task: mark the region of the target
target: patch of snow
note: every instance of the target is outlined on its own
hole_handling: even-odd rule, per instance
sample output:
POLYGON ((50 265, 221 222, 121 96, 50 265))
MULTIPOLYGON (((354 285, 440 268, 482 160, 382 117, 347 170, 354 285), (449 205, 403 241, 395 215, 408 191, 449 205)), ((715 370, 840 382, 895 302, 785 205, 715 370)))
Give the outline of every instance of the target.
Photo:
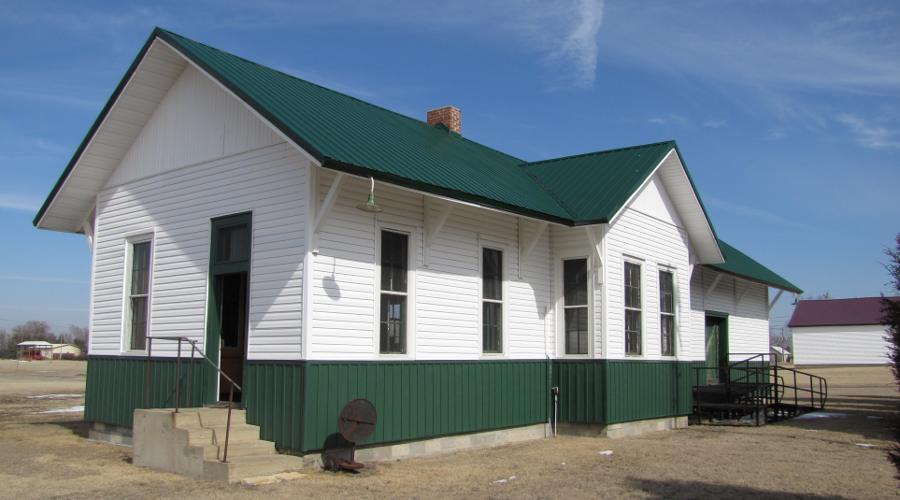
POLYGON ((613 450, 604 450, 597 453, 600 455, 605 456, 612 456, 613 454, 613 450))
POLYGON ((864 448, 874 448, 875 446, 875 445, 867 443, 855 443, 856 446, 864 448))
POLYGON ((44 414, 67 413, 74 413, 83 412, 85 408, 84 405, 80 405, 76 406, 72 406, 67 408, 59 408, 38 412, 40 414, 44 414))
POLYGON ((844 413, 818 411, 814 412, 808 413, 795 417, 795 420, 819 419, 838 418, 845 417, 848 415, 844 413))
POLYGON ((71 394, 50 394, 42 395, 28 396, 28 399, 48 399, 52 400, 59 399, 68 399, 79 398, 83 396, 83 394, 77 394, 73 393, 71 394))
POLYGON ((509 481, 506 479, 500 479, 492 482, 492 484, 498 484, 502 485, 507 483, 509 481))

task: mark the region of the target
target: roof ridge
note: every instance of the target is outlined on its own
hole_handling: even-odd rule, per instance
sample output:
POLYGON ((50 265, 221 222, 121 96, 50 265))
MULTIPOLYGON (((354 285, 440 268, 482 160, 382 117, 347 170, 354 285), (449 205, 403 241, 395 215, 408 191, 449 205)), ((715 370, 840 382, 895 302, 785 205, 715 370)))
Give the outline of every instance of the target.
MULTIPOLYGON (((414 122, 419 125, 433 129, 427 122, 370 102, 343 92, 338 91, 306 79, 269 66, 264 65, 246 58, 179 34, 163 28, 157 27, 156 30, 171 35, 181 38, 213 50, 241 60, 245 62, 305 83, 337 95, 351 99, 364 105, 379 109, 397 116, 414 122)), ((447 132, 456 134, 459 138, 466 141, 505 156, 518 162, 525 161, 520 158, 468 138, 458 133, 453 132, 448 129, 447 132)))
POLYGON ((522 163, 521 167, 533 166, 535 165, 584 157, 598 155, 600 155, 629 150, 645 148, 667 144, 675 145, 675 140, 666 140, 653 143, 623 147, 605 150, 584 153, 530 162, 522 163))

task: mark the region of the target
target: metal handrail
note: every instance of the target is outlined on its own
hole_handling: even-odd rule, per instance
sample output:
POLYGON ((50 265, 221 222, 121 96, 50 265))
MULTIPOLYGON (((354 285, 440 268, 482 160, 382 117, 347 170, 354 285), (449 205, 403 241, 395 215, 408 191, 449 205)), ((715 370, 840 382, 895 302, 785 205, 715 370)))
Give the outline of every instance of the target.
POLYGON ((227 412, 226 430, 224 446, 221 462, 226 464, 229 442, 234 390, 242 391, 241 387, 195 345, 200 341, 181 336, 147 336, 147 359, 145 367, 144 407, 149 407, 149 389, 151 381, 150 366, 153 340, 161 340, 178 341, 176 360, 176 369, 174 383, 174 413, 179 413, 180 393, 180 369, 182 346, 182 342, 187 342, 191 347, 191 361, 188 374, 188 402, 192 401, 192 377, 194 362, 194 353, 196 352, 215 369, 219 376, 223 377, 229 384, 229 398, 227 412))
MULTIPOLYGON (((754 382, 762 386, 762 392, 754 391, 750 397, 755 401, 765 401, 766 404, 775 403, 776 405, 786 397, 788 388, 793 390, 794 407, 798 409, 800 401, 799 393, 809 393, 809 407, 813 409, 824 408, 827 400, 828 388, 827 379, 813 374, 792 368, 779 366, 775 363, 771 363, 771 353, 730 353, 730 356, 741 355, 749 356, 748 358, 728 363, 724 374, 725 378, 724 383, 730 394, 730 385, 749 381, 751 376, 754 376, 754 382), (808 377, 809 383, 809 388, 798 385, 797 380, 797 374, 808 377), (785 371, 792 373, 792 385, 787 384, 783 375, 785 371), (733 379, 732 374, 733 369, 744 374, 733 379), (753 366, 750 363, 757 359, 763 365, 753 366)), ((701 386, 701 375, 712 370, 718 371, 722 368, 718 366, 693 366, 695 383, 695 387, 701 386)))

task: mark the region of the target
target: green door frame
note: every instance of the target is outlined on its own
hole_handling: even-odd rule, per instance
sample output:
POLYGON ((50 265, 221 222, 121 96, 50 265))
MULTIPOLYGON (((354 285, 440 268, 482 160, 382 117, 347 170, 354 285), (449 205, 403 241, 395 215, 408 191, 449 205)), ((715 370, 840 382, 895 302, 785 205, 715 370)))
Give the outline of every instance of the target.
MULTIPOLYGON (((252 212, 246 212, 211 219, 210 232, 210 243, 209 266, 207 293, 206 350, 206 354, 218 368, 221 362, 220 355, 220 330, 218 304, 216 299, 215 278, 220 275, 242 272, 247 272, 248 294, 250 279, 250 261, 252 253, 252 212), (218 233, 221 229, 246 224, 248 231, 248 252, 245 260, 216 263, 216 257, 218 253, 218 233)), ((210 383, 206 389, 208 401, 217 402, 219 397, 218 390, 219 376, 214 373, 209 377, 210 383)))
MULTIPOLYGON (((728 365, 730 361, 729 336, 729 314, 713 311, 705 311, 704 334, 705 332, 705 346, 708 347, 708 340, 706 336, 708 326, 706 324, 708 318, 713 318, 721 320, 718 334, 716 367, 718 368, 717 373, 718 382, 722 382, 727 379, 727 375, 728 365)), ((708 352, 707 354, 707 363, 708 361, 708 352)))

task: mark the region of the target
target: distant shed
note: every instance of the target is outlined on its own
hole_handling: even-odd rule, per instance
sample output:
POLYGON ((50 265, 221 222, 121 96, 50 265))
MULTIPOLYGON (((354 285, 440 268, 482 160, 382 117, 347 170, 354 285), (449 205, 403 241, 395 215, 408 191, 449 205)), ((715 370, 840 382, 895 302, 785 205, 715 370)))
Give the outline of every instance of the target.
MULTIPOLYGON (((886 328, 882 323, 882 297, 864 297, 847 299, 803 300, 799 301, 788 324, 793 337, 793 347, 794 361, 795 365, 831 365, 835 364, 852 365, 883 364, 887 363, 887 353, 886 328)), ((900 297, 893 297, 889 300, 900 300, 900 297)))

